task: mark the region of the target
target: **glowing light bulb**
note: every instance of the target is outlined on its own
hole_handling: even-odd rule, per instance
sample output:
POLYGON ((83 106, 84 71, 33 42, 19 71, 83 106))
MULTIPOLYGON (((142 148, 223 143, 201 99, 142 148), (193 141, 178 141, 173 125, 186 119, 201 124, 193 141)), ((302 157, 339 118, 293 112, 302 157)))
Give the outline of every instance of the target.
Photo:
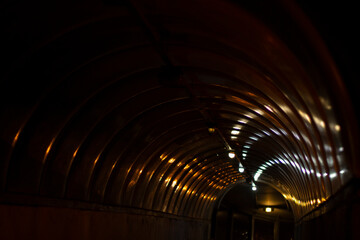
POLYGON ((234 157, 235 159, 235 153, 233 152, 229 152, 228 154, 229 158, 233 159, 234 157))
POLYGON ((254 182, 252 182, 252 191, 256 191, 257 189, 257 188, 254 182))
POLYGON ((265 210, 265 212, 269 212, 268 213, 273 211, 274 210, 270 207, 266 207, 265 210))
POLYGON ((246 170, 245 169, 242 164, 242 163, 239 162, 239 172, 242 173, 246 170))

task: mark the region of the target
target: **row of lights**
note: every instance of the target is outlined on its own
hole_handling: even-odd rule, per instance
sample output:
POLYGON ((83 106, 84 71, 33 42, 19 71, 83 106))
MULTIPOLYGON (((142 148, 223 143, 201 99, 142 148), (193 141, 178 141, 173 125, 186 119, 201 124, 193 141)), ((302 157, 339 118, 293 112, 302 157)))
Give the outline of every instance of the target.
MULTIPOLYGON (((239 162, 239 167, 238 169, 240 173, 242 173, 246 170, 245 169, 241 162, 239 162)), ((229 158, 233 159, 233 157, 234 159, 236 155, 234 151, 230 151, 228 154, 229 158)), ((255 191, 257 190, 256 184, 253 182, 251 183, 252 187, 252 190, 255 191)))
MULTIPOLYGON (((234 127, 234 128, 231 132, 232 138, 233 140, 234 135, 239 135, 240 133, 240 128, 236 127, 234 127)), ((238 169, 240 173, 244 173, 245 169, 241 162, 239 162, 239 167, 238 169)), ((231 158, 235 158, 235 152, 231 151, 228 154, 229 157, 231 158)), ((256 185, 253 181, 251 184, 253 192, 254 191, 258 190, 257 189, 256 185)), ((252 140, 258 140, 258 138, 254 139, 252 140)))
MULTIPOLYGON (((233 159, 233 157, 234 159, 236 155, 234 151, 230 151, 228 154, 229 158, 233 159)), ((239 164, 239 168, 238 169, 240 173, 243 173, 245 170, 244 166, 240 163, 239 164)))
MULTIPOLYGON (((240 133, 240 128, 234 128, 231 132, 231 134, 232 136, 241 134, 240 133)), ((228 152, 228 156, 230 159, 234 159, 236 156, 235 152, 232 150, 228 152)), ((239 162, 238 172, 243 173, 245 172, 245 169, 241 162, 239 162)), ((252 182, 252 190, 255 191, 257 190, 257 188, 254 182, 252 182)), ((213 133, 215 132, 215 128, 208 128, 209 133, 213 133)))

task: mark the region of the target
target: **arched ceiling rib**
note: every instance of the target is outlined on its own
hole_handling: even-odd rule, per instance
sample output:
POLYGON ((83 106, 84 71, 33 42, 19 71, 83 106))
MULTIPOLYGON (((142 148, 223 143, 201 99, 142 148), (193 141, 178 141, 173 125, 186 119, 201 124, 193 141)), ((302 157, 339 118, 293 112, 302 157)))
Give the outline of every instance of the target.
MULTIPOLYGON (((339 84, 337 76, 327 72, 327 67, 333 68, 330 62, 307 42, 298 25, 289 18, 286 29, 279 36, 278 29, 272 28, 278 19, 273 15, 273 23, 264 23, 252 9, 231 2, 198 0, 167 3, 159 1, 130 1, 125 4, 96 1, 75 6, 70 2, 61 2, 57 7, 48 3, 32 15, 25 12, 27 4, 10 6, 8 11, 14 27, 9 33, 9 39, 16 39, 11 46, 9 69, 5 70, 5 88, 8 98, 4 101, 2 143, 5 149, 2 156, 2 191, 7 194, 29 195, 60 199, 76 200, 115 206, 140 208, 196 218, 209 218, 215 202, 225 190, 249 177, 256 181, 268 182, 280 190, 292 206, 296 217, 300 218, 332 195, 351 178, 351 148, 343 144, 348 127, 333 101, 345 97, 341 91, 333 97, 333 88, 325 83, 339 84), (229 159, 226 153, 232 149, 236 151, 238 159, 229 159), (246 173, 238 173, 238 160, 243 163, 246 173), (209 132, 209 127, 216 128, 214 133, 209 132), (300 50, 294 47, 300 41, 300 50)), ((281 12, 283 19, 289 16, 276 1, 273 8, 281 12)))

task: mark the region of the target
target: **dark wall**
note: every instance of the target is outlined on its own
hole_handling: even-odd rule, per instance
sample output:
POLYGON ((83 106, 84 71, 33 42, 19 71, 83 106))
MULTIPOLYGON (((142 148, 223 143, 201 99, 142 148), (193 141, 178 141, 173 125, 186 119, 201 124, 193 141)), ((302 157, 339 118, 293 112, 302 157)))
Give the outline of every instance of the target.
POLYGON ((27 239, 48 240, 65 239, 69 240, 74 239, 100 240, 113 239, 129 239, 166 240, 171 239, 188 240, 195 239, 199 240, 204 239, 208 239, 209 227, 208 222, 161 215, 149 212, 145 213, 134 213, 98 211, 92 211, 66 208, 38 207, 7 205, 0 205, 0 240, 27 239))
POLYGON ((345 187, 324 205, 319 207, 317 211, 313 212, 312 215, 320 215, 314 218, 304 219, 298 223, 295 229, 295 239, 318 240, 318 239, 337 240, 339 239, 344 240, 356 240, 360 239, 360 187, 359 181, 353 181, 345 187))
POLYGON ((235 240, 245 240, 251 238, 251 216, 244 214, 225 210, 221 210, 217 212, 216 217, 215 230, 215 234, 213 234, 212 239, 219 240, 226 240, 230 239, 235 240))
POLYGON ((333 239, 352 240, 356 240, 360 239, 360 233, 359 229, 360 223, 360 202, 352 205, 347 206, 343 206, 331 212, 321 216, 313 220, 304 222, 296 228, 296 239, 305 239, 309 240, 316 239, 326 239, 330 240, 333 239))

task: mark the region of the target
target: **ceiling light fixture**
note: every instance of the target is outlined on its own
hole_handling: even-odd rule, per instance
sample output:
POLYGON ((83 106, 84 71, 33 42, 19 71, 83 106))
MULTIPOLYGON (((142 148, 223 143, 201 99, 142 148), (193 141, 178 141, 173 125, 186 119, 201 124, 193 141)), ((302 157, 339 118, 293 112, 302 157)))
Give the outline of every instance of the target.
POLYGON ((254 182, 252 182, 252 191, 256 191, 257 189, 257 188, 254 182))
POLYGON ((231 159, 235 158, 235 152, 232 151, 228 153, 229 158, 231 158, 231 159))
POLYGON ((209 127, 208 129, 209 133, 214 133, 215 132, 215 128, 209 127))
POLYGON ((245 169, 241 163, 239 163, 239 172, 242 173, 246 170, 245 169))
POLYGON ((273 211, 274 209, 271 207, 265 207, 264 210, 265 212, 269 213, 273 211))

